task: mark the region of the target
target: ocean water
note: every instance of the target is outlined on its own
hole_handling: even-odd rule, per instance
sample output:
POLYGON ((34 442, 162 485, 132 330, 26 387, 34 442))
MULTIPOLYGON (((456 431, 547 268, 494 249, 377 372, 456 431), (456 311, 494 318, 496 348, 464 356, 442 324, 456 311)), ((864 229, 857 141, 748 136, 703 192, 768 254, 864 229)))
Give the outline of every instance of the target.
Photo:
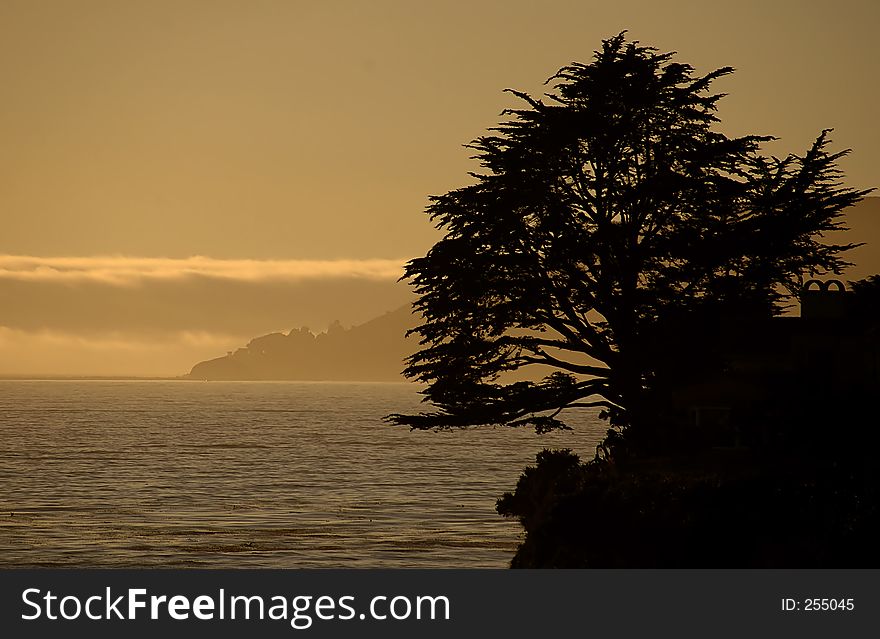
POLYGON ((520 524, 495 514, 495 499, 514 486, 522 470, 542 448, 571 448, 589 459, 606 428, 593 411, 581 411, 572 422, 576 430, 540 436, 527 429, 481 428, 448 432, 413 432, 381 422, 386 413, 411 411, 419 407, 417 389, 411 384, 151 381, 0 381, 0 566, 113 567, 506 567, 522 534, 520 524))

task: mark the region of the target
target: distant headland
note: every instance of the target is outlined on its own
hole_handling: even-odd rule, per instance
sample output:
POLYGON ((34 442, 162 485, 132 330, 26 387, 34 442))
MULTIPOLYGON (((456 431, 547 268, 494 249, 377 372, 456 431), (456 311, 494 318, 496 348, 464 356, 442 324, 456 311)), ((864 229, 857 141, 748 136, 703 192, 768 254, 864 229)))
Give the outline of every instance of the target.
POLYGON ((416 349, 415 338, 406 338, 405 334, 415 323, 409 304, 362 324, 346 330, 337 321, 324 332, 315 335, 306 326, 286 333, 273 333, 252 339, 246 346, 224 356, 196 364, 184 378, 198 380, 221 380, 370 381, 404 381, 401 372, 404 366, 404 359, 416 349))

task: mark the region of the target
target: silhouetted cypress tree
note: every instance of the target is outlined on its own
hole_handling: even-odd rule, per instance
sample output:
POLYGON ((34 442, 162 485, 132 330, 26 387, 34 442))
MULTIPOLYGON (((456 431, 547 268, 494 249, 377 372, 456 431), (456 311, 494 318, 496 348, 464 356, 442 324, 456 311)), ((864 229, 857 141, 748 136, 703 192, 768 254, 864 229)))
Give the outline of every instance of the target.
POLYGON ((733 71, 726 67, 698 77, 691 66, 620 35, 605 41, 591 63, 565 66, 550 80, 555 88, 542 101, 512 90, 524 107, 504 112, 504 122, 471 144, 482 167, 472 184, 433 198, 427 212, 445 235, 425 256, 408 262, 405 275, 419 296, 414 308, 424 317, 417 330, 423 349, 410 357, 404 374, 427 384, 423 395, 436 409, 416 415, 391 415, 389 420, 419 429, 487 424, 533 425, 540 431, 564 427, 560 412, 572 407, 601 406, 611 415, 612 423, 634 432, 651 424, 639 411, 658 371, 675 352, 688 349, 687 335, 677 334, 672 325, 684 315, 757 307, 768 314, 782 312, 807 275, 842 272, 845 246, 820 243, 822 235, 843 228, 842 211, 868 193, 843 187, 836 161, 847 152, 830 153, 826 130, 803 156, 765 157, 759 151, 767 136, 728 137, 717 130, 716 106, 722 95, 709 91, 713 81, 733 71), (539 382, 503 383, 500 374, 541 364, 554 370, 539 382))

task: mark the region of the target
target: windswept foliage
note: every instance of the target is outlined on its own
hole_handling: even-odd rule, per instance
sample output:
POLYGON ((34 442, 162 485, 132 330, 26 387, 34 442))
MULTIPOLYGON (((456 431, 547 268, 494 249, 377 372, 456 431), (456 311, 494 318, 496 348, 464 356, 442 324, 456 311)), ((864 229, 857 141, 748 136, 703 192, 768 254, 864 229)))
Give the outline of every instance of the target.
POLYGON ((807 276, 843 270, 845 246, 819 242, 825 234, 843 228, 842 211, 867 193, 842 187, 837 163, 843 154, 829 151, 828 131, 822 132, 804 156, 766 157, 760 151, 768 136, 731 138, 718 131, 716 109, 722 94, 712 92, 712 83, 733 71, 725 67, 702 76, 667 53, 629 41, 621 34, 604 42, 591 63, 566 66, 549 80, 553 88, 542 100, 514 90, 523 107, 504 112, 501 124, 470 144, 482 168, 472 184, 433 198, 427 212, 445 235, 426 255, 408 263, 405 276, 419 297, 414 307, 425 320, 415 331, 423 348, 409 358, 405 374, 426 384, 425 399, 436 409, 416 415, 391 415, 390 420, 419 429, 487 424, 534 425, 540 432, 564 426, 562 410, 599 405, 611 415, 613 424, 633 429, 643 424, 639 411, 660 367, 683 336, 675 328, 676 318, 750 307, 780 314, 807 276), (541 380, 505 383, 504 374, 518 369, 552 371, 541 380))

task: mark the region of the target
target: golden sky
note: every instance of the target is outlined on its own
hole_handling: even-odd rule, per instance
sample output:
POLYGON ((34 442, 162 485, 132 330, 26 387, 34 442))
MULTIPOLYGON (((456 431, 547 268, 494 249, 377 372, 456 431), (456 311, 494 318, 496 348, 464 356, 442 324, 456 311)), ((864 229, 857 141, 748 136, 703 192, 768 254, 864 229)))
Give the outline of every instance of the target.
POLYGON ((728 94, 719 113, 729 134, 766 133, 781 137, 769 150, 777 154, 802 151, 822 128, 834 127, 835 147, 854 149, 842 165, 852 187, 880 186, 880 129, 877 125, 880 3, 873 0, 724 2, 479 2, 230 0, 44 0, 4 0, 0 5, 0 328, 0 373, 180 374, 198 359, 221 353, 263 332, 340 319, 346 324, 362 321, 407 299, 389 274, 370 271, 372 260, 402 261, 425 251, 437 237, 422 212, 428 196, 462 184, 473 167, 462 145, 496 123, 501 110, 514 104, 505 87, 541 92, 542 82, 564 63, 588 60, 601 40, 625 29, 642 42, 673 51, 702 71, 732 64, 738 72, 717 85, 728 94), (62 276, 54 258, 77 258, 79 274, 62 276), (233 308, 226 324, 215 320, 221 303, 233 308), (28 256, 32 277, 11 256, 28 256))

